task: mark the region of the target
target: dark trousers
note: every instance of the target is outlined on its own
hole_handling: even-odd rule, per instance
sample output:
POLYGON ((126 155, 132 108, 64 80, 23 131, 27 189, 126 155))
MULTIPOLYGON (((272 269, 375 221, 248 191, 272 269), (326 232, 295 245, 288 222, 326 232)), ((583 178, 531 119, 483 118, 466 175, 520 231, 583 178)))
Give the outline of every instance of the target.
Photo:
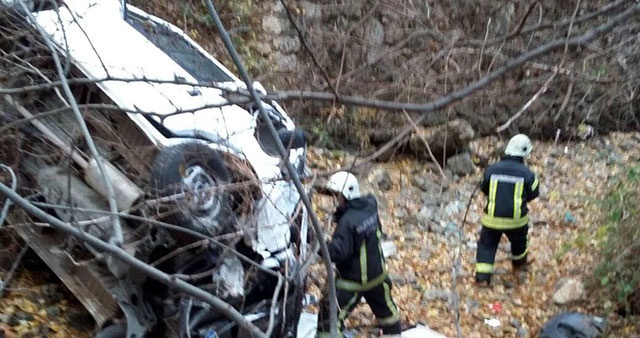
POLYGON ((519 228, 506 230, 500 230, 489 228, 483 225, 480 234, 476 258, 476 273, 475 277, 477 282, 490 282, 491 276, 494 270, 495 256, 502 234, 505 234, 511 243, 512 265, 515 269, 523 266, 527 264, 528 244, 528 224, 519 228))
MULTIPOLYGON (((391 296, 391 290, 392 286, 388 277, 383 283, 369 290, 356 292, 338 289, 336 290, 338 307, 338 331, 342 332, 344 325, 344 321, 352 310, 357 306, 363 296, 376 317, 378 322, 378 326, 382 329, 384 334, 401 334, 401 328, 399 318, 399 311, 391 296)), ((320 304, 320 309, 318 319, 317 337, 327 337, 330 330, 329 299, 325 294, 320 304)))

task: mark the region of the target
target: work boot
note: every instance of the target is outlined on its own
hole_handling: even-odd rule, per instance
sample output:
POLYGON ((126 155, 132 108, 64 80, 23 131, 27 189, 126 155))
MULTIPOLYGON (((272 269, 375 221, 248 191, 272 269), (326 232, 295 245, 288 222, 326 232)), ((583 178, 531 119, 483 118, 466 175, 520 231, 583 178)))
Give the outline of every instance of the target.
POLYGON ((476 273, 475 278, 475 284, 476 286, 485 287, 489 287, 491 282, 491 274, 483 273, 476 273))
POLYGON ((518 285, 524 285, 528 284, 529 280, 529 269, 533 261, 532 259, 519 264, 514 264, 512 265, 513 269, 513 273, 515 278, 518 285))

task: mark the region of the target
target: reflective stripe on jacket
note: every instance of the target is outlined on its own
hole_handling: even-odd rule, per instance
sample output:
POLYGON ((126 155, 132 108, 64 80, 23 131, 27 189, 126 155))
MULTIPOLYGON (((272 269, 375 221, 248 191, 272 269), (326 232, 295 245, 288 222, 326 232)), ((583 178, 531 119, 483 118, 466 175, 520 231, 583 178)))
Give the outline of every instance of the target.
POLYGON ((338 208, 334 215, 337 222, 337 226, 328 247, 331 260, 335 263, 338 271, 338 277, 336 283, 337 288, 350 291, 366 291, 382 283, 387 275, 386 266, 382 252, 380 239, 381 235, 381 226, 378 214, 378 206, 375 197, 370 194, 347 202, 344 206, 338 208))
POLYGON ((487 195, 487 203, 481 221, 483 225, 489 228, 506 230, 520 227, 528 224, 528 213, 527 202, 536 198, 539 194, 539 183, 536 176, 524 163, 522 157, 506 156, 503 159, 493 164, 485 171, 481 187, 482 191, 487 195))

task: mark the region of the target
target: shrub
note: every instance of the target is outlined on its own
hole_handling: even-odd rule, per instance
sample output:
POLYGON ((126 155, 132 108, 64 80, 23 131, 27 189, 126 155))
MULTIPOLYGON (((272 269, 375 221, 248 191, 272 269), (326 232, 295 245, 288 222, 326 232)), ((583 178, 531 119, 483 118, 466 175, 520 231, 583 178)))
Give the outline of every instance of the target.
POLYGON ((603 300, 610 300, 612 305, 618 305, 618 309, 624 313, 632 313, 636 314, 640 312, 640 304, 634 300, 640 297, 640 185, 640 165, 636 164, 628 167, 624 174, 613 179, 611 189, 603 201, 602 225, 596 235, 600 243, 600 255, 601 261, 595 271, 594 286, 601 290, 603 300))

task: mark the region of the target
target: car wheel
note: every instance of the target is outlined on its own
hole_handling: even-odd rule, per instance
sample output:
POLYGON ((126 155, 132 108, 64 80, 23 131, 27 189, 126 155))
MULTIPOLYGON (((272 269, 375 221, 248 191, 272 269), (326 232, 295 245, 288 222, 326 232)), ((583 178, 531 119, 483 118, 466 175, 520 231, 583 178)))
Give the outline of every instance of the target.
POLYGON ((127 332, 127 327, 126 323, 114 323, 116 324, 111 324, 105 327, 98 332, 93 338, 126 338, 127 332))
MULTIPOLYGON (((206 235, 213 236, 221 233, 233 224, 230 192, 224 187, 229 181, 229 173, 219 153, 203 144, 191 143, 186 143, 161 149, 154 161, 152 171, 152 181, 155 187, 159 189, 161 196, 177 196, 175 200, 167 205, 172 208, 168 221, 206 235)), ((178 239, 190 238, 189 236, 177 235, 178 239)))

